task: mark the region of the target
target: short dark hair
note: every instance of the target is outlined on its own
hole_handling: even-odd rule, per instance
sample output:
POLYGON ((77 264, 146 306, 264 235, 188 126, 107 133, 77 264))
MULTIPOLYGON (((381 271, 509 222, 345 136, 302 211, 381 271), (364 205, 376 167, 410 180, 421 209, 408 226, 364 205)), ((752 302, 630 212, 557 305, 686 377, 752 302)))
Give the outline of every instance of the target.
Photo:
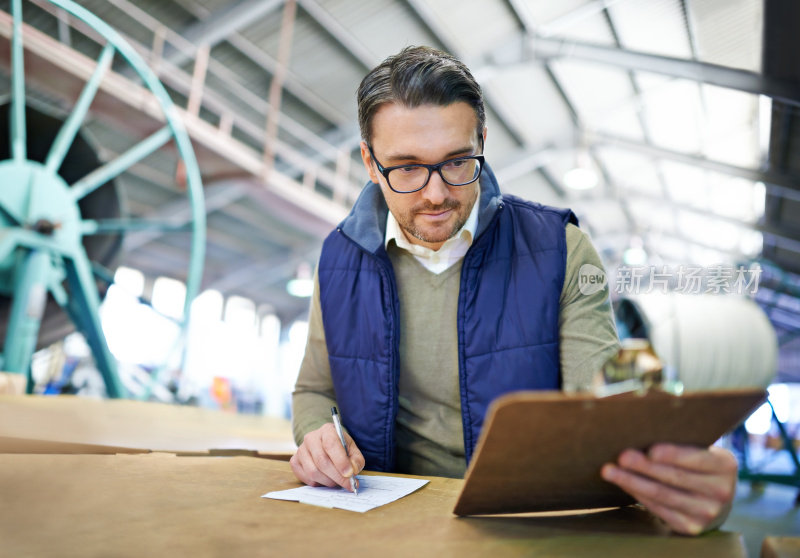
POLYGON ((480 139, 485 125, 485 109, 481 88, 465 65, 450 54, 425 46, 412 46, 404 49, 396 55, 390 56, 365 76, 360 85, 357 92, 359 125, 362 139, 371 146, 372 135, 371 124, 377 111, 384 103, 397 102, 409 108, 413 108, 426 104, 445 106, 462 101, 470 105, 474 110, 478 121, 477 132, 480 139))

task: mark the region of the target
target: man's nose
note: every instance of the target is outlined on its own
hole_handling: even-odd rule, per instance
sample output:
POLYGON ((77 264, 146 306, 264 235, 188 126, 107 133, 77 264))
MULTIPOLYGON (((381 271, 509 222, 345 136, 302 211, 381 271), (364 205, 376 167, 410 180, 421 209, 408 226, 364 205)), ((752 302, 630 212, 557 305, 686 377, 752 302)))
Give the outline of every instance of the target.
POLYGON ((422 191, 423 198, 433 205, 439 205, 445 201, 449 196, 449 192, 448 185, 443 180, 441 176, 438 172, 434 171, 431 175, 427 185, 422 191))

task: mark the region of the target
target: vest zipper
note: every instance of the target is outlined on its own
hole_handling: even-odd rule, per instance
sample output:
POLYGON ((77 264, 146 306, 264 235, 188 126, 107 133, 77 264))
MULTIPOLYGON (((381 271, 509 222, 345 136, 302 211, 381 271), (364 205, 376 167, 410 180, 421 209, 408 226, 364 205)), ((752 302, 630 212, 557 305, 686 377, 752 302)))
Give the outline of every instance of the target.
POLYGON ((474 253, 473 249, 483 238, 488 230, 492 228, 498 219, 501 212, 504 208, 505 204, 501 201, 488 224, 475 239, 465 255, 460 277, 457 322, 457 334, 459 350, 458 354, 459 384, 461 397, 462 417, 462 433, 464 441, 465 459, 468 467, 476 442, 472 434, 470 408, 468 403, 466 387, 467 383, 463 348, 464 344, 463 337, 463 317, 460 311, 465 294, 465 270, 469 269, 468 261, 474 253))
POLYGON ((390 399, 392 407, 390 411, 389 440, 387 447, 385 470, 389 471, 394 468, 396 443, 395 436, 395 423, 398 410, 398 394, 399 370, 397 359, 399 352, 399 319, 398 296, 396 290, 396 282, 393 278, 393 273, 383 260, 373 253, 367 250, 357 242, 342 231, 341 227, 337 227, 337 232, 354 245, 362 252, 366 254, 377 263, 391 292, 391 305, 393 328, 393 345, 390 355, 390 369, 392 375, 390 389, 390 399))

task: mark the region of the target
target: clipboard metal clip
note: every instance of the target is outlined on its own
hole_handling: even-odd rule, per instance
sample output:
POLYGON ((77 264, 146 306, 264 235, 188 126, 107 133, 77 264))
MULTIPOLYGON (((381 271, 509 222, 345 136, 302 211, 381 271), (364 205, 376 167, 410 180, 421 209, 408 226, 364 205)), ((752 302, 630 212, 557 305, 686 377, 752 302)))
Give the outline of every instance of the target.
POLYGON ((631 392, 643 395, 655 390, 675 395, 681 395, 684 391, 682 383, 674 378, 674 374, 659 358, 648 340, 631 338, 622 341, 622 345, 618 353, 610 358, 595 375, 593 383, 593 389, 595 397, 606 397, 631 392))

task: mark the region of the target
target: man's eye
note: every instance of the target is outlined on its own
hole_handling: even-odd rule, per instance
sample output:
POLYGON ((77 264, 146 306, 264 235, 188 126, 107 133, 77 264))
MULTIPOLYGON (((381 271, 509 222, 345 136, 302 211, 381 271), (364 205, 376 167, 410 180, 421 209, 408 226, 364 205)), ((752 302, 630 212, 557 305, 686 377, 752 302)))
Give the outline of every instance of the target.
POLYGON ((463 159, 459 159, 448 162, 444 167, 449 170, 457 170, 466 165, 469 160, 463 159))
POLYGON ((398 169, 402 172, 407 173, 415 172, 420 168, 416 166, 409 166, 407 167, 402 167, 398 169))

